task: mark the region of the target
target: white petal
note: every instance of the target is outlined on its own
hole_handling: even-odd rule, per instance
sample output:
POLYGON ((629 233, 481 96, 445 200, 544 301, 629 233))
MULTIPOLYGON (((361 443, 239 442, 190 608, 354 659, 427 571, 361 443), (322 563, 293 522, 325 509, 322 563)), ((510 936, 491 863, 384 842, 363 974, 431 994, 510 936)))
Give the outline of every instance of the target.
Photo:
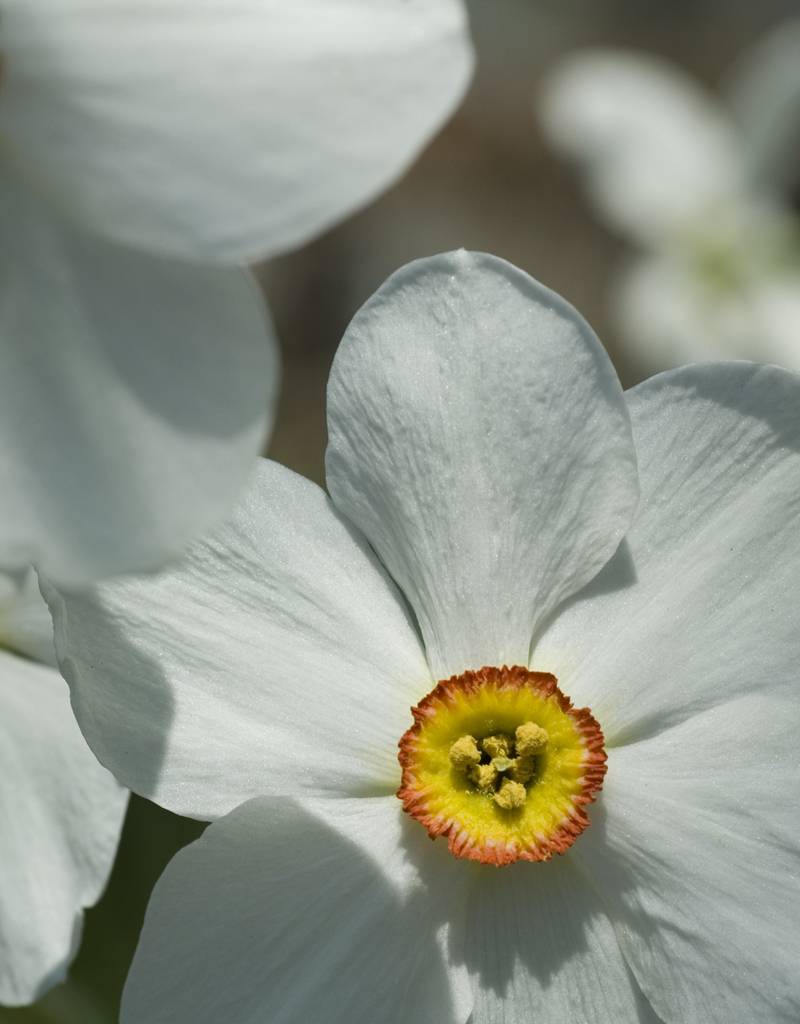
MULTIPOLYGON (((734 303, 726 303, 721 295, 705 293, 696 278, 694 269, 687 259, 659 255, 639 260, 629 266, 617 281, 613 297, 614 311, 627 359, 642 371, 649 374, 690 362, 738 358, 746 354, 749 331, 741 294, 737 291, 734 303)), ((757 341, 751 335, 751 347, 756 347, 757 341)))
POLYGON ((589 50, 567 57, 550 76, 542 102, 543 124, 553 144, 583 167, 592 200, 613 224, 639 241, 657 241, 691 225, 697 218, 712 219, 715 210, 738 197, 743 173, 741 143, 724 110, 681 70, 657 58, 613 50, 589 50))
POLYGON ((725 288, 704 278, 688 259, 659 256, 636 261, 617 282, 614 299, 616 317, 628 360, 650 373, 695 361, 745 358, 800 369, 800 273, 781 272, 769 267, 737 267, 743 279, 725 288))
POLYGON ((798 187, 797 155, 800 144, 800 17, 780 21, 752 46, 743 53, 730 74, 726 92, 743 132, 751 172, 756 181, 767 187, 798 187))
POLYGON ((31 570, 21 579, 19 587, 13 587, 7 591, 2 586, 9 578, 0 578, 0 646, 27 656, 40 663, 56 667, 56 659, 53 641, 53 628, 50 613, 40 593, 38 579, 35 571, 31 570))
POLYGON ((99 897, 111 869, 128 796, 107 771, 98 764, 82 738, 70 710, 67 686, 56 671, 0 650, 0 845, 0 1004, 18 1005, 33 1001, 65 977, 80 940, 83 907, 92 905, 99 897))
POLYGON ((535 648, 532 665, 557 674, 562 687, 577 703, 590 705, 611 744, 633 741, 744 692, 793 693, 796 685, 800 638, 797 626, 797 583, 800 559, 800 376, 787 371, 742 362, 689 367, 653 378, 628 393, 640 470, 642 499, 637 519, 616 557, 571 605, 564 609, 535 648))
POLYGON ((71 689, 76 716, 95 754, 129 787, 175 811, 204 819, 219 816, 250 797, 265 794, 391 792, 398 784, 397 742, 411 724, 410 707, 433 687, 417 637, 395 589, 365 542, 339 517, 322 490, 277 464, 262 460, 232 518, 217 533, 192 547, 183 562, 161 575, 113 581, 81 594, 46 593, 55 621, 57 654, 71 689))
POLYGON ((545 864, 518 864, 495 871, 482 869, 471 893, 467 921, 466 957, 473 976, 475 1007, 471 1024, 529 1024, 533 1021, 578 1024, 632 1024, 658 1021, 628 970, 607 915, 593 890, 569 858, 558 857, 545 864))
POLYGON ((800 718, 795 694, 789 703, 758 695, 746 695, 699 714, 652 739, 612 751, 601 805, 593 811, 593 824, 574 846, 574 853, 593 880, 613 914, 620 943, 641 986, 664 1020, 709 1024, 762 1020, 777 1024, 794 1024, 800 1017, 800 988, 796 969, 800 958, 800 850, 800 810, 795 796, 798 772, 797 738, 800 718))
POLYGON ((328 390, 329 446, 327 456, 328 482, 334 501, 364 532, 416 611, 435 678, 489 664, 526 664, 533 628, 561 601, 591 579, 615 550, 632 517, 637 492, 636 471, 626 412, 616 375, 596 336, 571 306, 512 266, 491 256, 461 252, 415 262, 392 276, 352 321, 335 359, 328 390))
POLYGON ((36 181, 60 207, 102 235, 137 246, 205 259, 246 262, 296 246, 367 201, 398 177, 460 100, 471 74, 472 54, 461 0, 241 0, 221 6, 214 0, 139 0, 134 6, 124 0, 6 0, 3 9, 4 79, 0 131, 7 154, 26 179, 36 181))
POLYGON ((218 1024, 222 1020, 246 1024, 293 1024, 300 1021, 351 1024, 374 1021, 383 1024, 461 1024, 470 1013, 461 993, 451 988, 443 945, 443 910, 461 902, 451 859, 440 860, 418 829, 422 850, 414 843, 412 856, 423 859, 422 871, 409 862, 399 804, 393 797, 312 803, 308 808, 274 798, 254 799, 209 827, 202 838, 176 855, 154 890, 123 998, 121 1024, 218 1024))
POLYGON ((749 298, 754 320, 758 327, 758 340, 754 347, 753 358, 785 366, 796 371, 800 371, 800 266, 795 273, 775 276, 762 282, 753 289, 749 298))
POLYGON ((4 503, 0 517, 0 570, 25 567, 32 562, 63 585, 79 585, 105 575, 157 567, 226 513, 246 478, 272 418, 277 380, 277 350, 254 282, 240 271, 199 267, 143 255, 82 236, 47 218, 32 197, 0 176, 0 233, 14 242, 0 246, 0 480, 4 503))

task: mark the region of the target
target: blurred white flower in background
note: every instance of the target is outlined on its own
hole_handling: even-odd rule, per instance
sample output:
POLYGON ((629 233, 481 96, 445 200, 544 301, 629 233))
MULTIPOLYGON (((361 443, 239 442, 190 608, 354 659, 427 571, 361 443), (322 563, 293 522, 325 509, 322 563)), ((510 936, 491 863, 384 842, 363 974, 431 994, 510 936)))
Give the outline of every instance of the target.
POLYGON ((561 61, 546 80, 540 109, 546 133, 556 148, 582 166, 588 190, 598 212, 642 252, 619 277, 611 300, 627 356, 642 369, 651 371, 691 361, 720 358, 752 358, 800 369, 800 223, 790 187, 800 185, 800 21, 781 24, 737 64, 719 101, 680 69, 656 57, 619 50, 581 50, 561 61))
POLYGON ((99 897, 112 866, 127 802, 127 793, 96 760, 83 739, 69 705, 69 690, 55 666, 50 615, 39 594, 35 576, 32 572, 18 587, 7 577, 0 577, 0 858, 0 1005, 28 1004, 64 977, 81 940, 82 908, 93 904, 99 897))
POLYGON ((128 570, 156 569, 227 512, 250 471, 274 415, 278 380, 277 349, 258 286, 243 270, 194 265, 143 253, 89 237, 50 216, 30 193, 0 175, 0 548, 0 570, 20 570, 32 563, 69 587, 128 570))
POLYGON ((249 0, 238 3, 100 0, 0 0, 0 458, 0 569, 16 570, 33 563, 64 585, 161 565, 228 511, 266 437, 278 398, 276 346, 254 285, 236 270, 201 265, 255 259, 301 244, 394 181, 461 98, 471 74, 472 54, 463 5, 457 0, 249 0))
POLYGON ((201 840, 177 855, 154 892, 122 1004, 124 1024, 218 1024, 219 1020, 480 1024, 582 1021, 797 1021, 798 803, 791 796, 796 769, 800 475, 800 377, 785 370, 742 363, 689 367, 656 377, 623 395, 608 358, 575 310, 508 264, 490 256, 460 253, 418 261, 395 274, 355 317, 338 351, 329 379, 327 480, 331 495, 274 463, 262 462, 233 518, 166 574, 106 582, 74 596, 46 588, 55 623, 57 651, 85 737, 122 782, 175 811, 214 821, 201 840), (590 823, 565 854, 546 863, 491 864, 558 851, 603 775, 596 744, 568 757, 575 731, 558 722, 516 817, 453 772, 450 742, 514 727, 517 694, 536 699, 528 668, 555 674, 562 692, 591 708, 605 735, 608 771, 590 823), (492 693, 450 680, 443 708, 419 701, 438 681, 508 664, 524 686, 500 686, 497 717, 492 693), (475 865, 456 858, 400 809, 397 743, 403 735, 403 807, 475 865), (430 722, 443 722, 428 764, 406 756, 430 722), (471 729, 450 728, 464 700, 471 729), (434 798, 445 801, 427 816, 419 807, 434 798), (578 780, 574 801, 558 785, 578 780))
POLYGON ((0 51, 4 63, 0 95, 0 161, 66 215, 101 236, 141 247, 200 260, 250 262, 301 244, 376 195, 397 178, 460 101, 472 73, 472 52, 462 0, 170 0, 0 0, 0 51))

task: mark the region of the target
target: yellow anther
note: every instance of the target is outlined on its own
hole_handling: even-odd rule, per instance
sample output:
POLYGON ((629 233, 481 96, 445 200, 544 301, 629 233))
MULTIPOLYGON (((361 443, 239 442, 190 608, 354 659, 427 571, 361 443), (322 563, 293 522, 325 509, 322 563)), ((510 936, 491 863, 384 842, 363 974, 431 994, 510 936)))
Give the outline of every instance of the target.
POLYGON ((515 732, 516 750, 517 755, 521 757, 530 757, 542 752, 548 741, 548 734, 546 730, 532 722, 526 722, 517 728, 515 732))
POLYGON ((506 778, 503 781, 499 789, 494 795, 493 799, 503 810, 510 810, 519 808, 523 806, 525 802, 527 793, 525 787, 521 784, 506 778))
POLYGON ((478 789, 485 790, 491 790, 497 778, 497 771, 491 763, 489 764, 481 764, 475 765, 470 769, 469 774, 470 779, 475 783, 478 789))
POLYGON ((518 757, 512 763, 506 774, 507 777, 516 782, 526 784, 531 781, 535 773, 535 760, 531 757, 518 757))
POLYGON ((480 762, 481 755, 474 737, 470 735, 464 735, 454 742, 449 749, 449 758, 452 765, 459 770, 466 770, 480 762))
POLYGON ((482 749, 488 754, 490 758, 507 757, 511 754, 511 742, 510 737, 502 734, 486 736, 481 742, 482 749))

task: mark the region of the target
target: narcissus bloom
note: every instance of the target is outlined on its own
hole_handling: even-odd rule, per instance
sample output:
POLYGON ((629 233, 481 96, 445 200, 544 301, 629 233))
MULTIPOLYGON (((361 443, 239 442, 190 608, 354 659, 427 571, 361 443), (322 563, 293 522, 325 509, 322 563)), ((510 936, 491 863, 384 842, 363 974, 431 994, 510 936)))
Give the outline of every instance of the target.
POLYGON ((596 210, 641 250, 619 279, 612 301, 628 356, 649 371, 695 360, 722 358, 752 358, 800 369, 800 222, 790 189, 799 185, 787 172, 797 173, 797 150, 800 140, 800 21, 781 24, 740 61, 727 85, 725 98, 717 100, 679 69, 658 58, 632 52, 605 50, 578 51, 555 68, 547 82, 542 103, 543 124, 554 145, 581 165, 596 210))
POLYGON ((328 391, 330 495, 278 465, 264 461, 232 520, 168 574, 103 584, 75 597, 49 591, 59 657, 82 729, 99 757, 125 784, 182 813, 214 820, 202 839, 178 854, 155 889, 123 1001, 124 1024, 322 1021, 521 1022, 795 1021, 798 1014, 798 803, 790 797, 797 769, 798 568, 800 564, 800 379, 788 371, 742 363, 692 367, 661 375, 625 395, 594 333, 571 307, 516 269, 492 257, 459 253, 420 261, 397 272, 354 318, 335 359, 328 391))
POLYGON ((69 218, 105 238, 154 251, 207 261, 248 262, 297 246, 375 196, 399 176, 459 102, 471 75, 472 53, 462 0, 240 0, 235 4, 203 0, 2 0, 0 7, 0 165, 18 176, 69 218))
POLYGON ((0 579, 0 746, 2 770, 0 792, 0 1004, 15 1005, 30 1003, 63 978, 80 942, 83 908, 97 901, 112 866, 128 795, 96 760, 81 735, 69 705, 69 690, 55 667, 50 617, 32 573, 19 590, 7 578, 0 579))

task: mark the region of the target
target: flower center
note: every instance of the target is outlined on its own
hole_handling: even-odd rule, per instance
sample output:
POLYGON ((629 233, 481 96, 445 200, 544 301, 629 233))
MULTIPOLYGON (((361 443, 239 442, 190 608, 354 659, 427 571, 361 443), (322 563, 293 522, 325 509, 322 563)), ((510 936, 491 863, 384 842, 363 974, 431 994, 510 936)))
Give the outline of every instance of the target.
POLYGON ((533 722, 525 722, 517 727, 513 736, 502 732, 487 736, 478 741, 471 734, 460 737, 450 746, 449 757, 451 765, 465 776, 479 792, 490 795, 499 807, 509 810, 523 806, 527 797, 527 787, 534 783, 537 772, 537 762, 547 744, 548 734, 542 727, 533 722))
POLYGON ((519 860, 541 861, 566 850, 590 823, 584 808, 599 792, 606 769, 603 733, 588 709, 576 709, 559 689, 555 676, 518 667, 487 667, 442 681, 412 711, 414 723, 398 744, 402 778, 399 794, 404 810, 422 823, 432 838, 446 834, 450 850, 455 856, 500 866, 519 860))

